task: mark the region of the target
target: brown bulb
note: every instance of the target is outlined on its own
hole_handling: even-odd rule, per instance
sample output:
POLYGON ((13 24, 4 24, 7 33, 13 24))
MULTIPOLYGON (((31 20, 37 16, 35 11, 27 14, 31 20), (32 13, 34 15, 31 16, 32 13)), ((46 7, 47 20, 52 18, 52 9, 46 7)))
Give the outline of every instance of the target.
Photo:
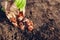
POLYGON ((26 29, 25 28, 25 27, 21 21, 19 24, 19 28, 22 30, 26 29))
POLYGON ((33 26, 29 26, 28 29, 30 31, 34 30, 33 29, 33 26))

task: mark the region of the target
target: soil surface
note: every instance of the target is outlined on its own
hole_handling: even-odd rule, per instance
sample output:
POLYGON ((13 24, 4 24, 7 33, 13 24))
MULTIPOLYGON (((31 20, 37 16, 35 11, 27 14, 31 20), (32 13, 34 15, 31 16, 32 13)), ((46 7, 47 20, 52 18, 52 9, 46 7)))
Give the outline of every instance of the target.
MULTIPOLYGON (((34 24, 34 30, 31 32, 26 31, 28 30, 22 31, 18 28, 15 27, 10 23, 5 14, 5 12, 3 12, 1 8, 2 8, 0 5, 0 40, 60 40, 60 13, 59 15, 60 11, 60 0, 27 0, 26 11, 26 16, 27 18, 32 20, 34 24)), ((0 0, 0 1, 1 1, 2 0, 0 0)))

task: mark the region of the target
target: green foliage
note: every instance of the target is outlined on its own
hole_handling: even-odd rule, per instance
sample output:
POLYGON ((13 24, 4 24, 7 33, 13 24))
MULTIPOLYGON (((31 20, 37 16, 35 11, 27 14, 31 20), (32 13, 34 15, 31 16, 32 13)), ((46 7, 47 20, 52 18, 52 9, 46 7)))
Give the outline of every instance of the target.
POLYGON ((16 5, 19 10, 20 8, 20 11, 23 11, 24 7, 25 9, 26 4, 26 0, 15 0, 15 2, 14 2, 16 5))

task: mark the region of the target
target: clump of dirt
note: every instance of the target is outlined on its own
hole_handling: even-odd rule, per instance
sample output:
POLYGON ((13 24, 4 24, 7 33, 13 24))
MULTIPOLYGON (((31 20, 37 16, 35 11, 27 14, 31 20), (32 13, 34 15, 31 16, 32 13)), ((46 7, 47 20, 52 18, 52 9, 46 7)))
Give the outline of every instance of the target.
POLYGON ((30 19, 34 22, 34 30, 31 32, 26 31, 28 30, 22 31, 18 28, 14 27, 9 21, 5 15, 4 13, 6 13, 2 11, 0 6, 0 40, 60 40, 60 17, 59 19, 60 15, 59 12, 60 14, 60 1, 58 0, 27 0, 26 14, 26 17, 30 19))

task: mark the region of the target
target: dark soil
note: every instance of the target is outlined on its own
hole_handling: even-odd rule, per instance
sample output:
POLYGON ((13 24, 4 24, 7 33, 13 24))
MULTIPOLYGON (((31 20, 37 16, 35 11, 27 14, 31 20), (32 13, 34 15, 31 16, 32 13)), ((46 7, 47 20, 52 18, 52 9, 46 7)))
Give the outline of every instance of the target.
POLYGON ((59 15, 60 11, 60 0, 27 0, 26 14, 26 17, 30 19, 34 22, 34 30, 31 32, 26 31, 28 30, 22 31, 18 28, 14 27, 9 21, 4 13, 6 12, 3 12, 1 8, 2 8, 0 5, 0 40, 60 40, 60 13, 59 15))

